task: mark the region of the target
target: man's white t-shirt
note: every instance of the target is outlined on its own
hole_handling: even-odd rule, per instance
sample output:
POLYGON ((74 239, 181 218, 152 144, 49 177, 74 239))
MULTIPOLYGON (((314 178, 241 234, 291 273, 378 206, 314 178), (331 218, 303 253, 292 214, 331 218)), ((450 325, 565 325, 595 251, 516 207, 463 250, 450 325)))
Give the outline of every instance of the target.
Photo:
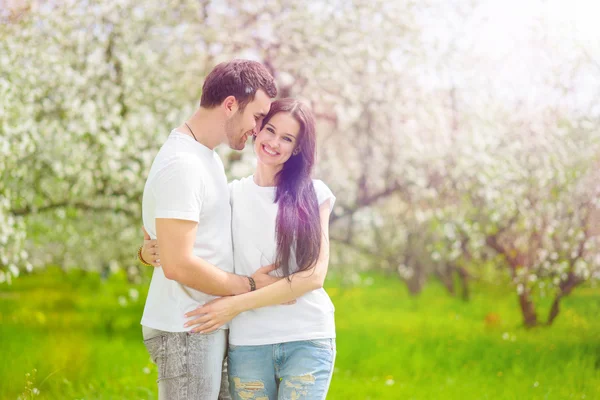
MULTIPOLYGON (((163 218, 187 220, 198 222, 198 228, 193 253, 226 272, 233 272, 233 260, 231 230, 231 215, 228 184, 223 165, 217 153, 194 140, 190 137, 174 130, 159 151, 153 163, 144 189, 143 200, 143 225, 152 238, 156 238, 155 218, 163 218)), ((166 278, 162 268, 155 268, 149 290, 141 323, 145 327, 171 332, 183 332, 191 329, 183 326, 186 321, 183 315, 215 297, 203 293, 166 278)))
MULTIPOLYGON (((280 343, 292 341, 335 338, 334 306, 323 288, 310 292, 298 298, 295 304, 270 306, 252 310, 239 314, 230 323, 230 343, 234 345, 260 345, 280 343)), ((275 260, 276 250, 276 242, 275 229, 278 204, 274 202, 276 187, 259 187, 251 176, 230 183, 232 214, 232 229, 234 249, 235 273, 241 275, 251 275, 260 267, 272 264, 275 260)), ((329 199, 331 209, 335 201, 335 197, 328 187, 320 180, 313 180, 319 206, 329 199)))

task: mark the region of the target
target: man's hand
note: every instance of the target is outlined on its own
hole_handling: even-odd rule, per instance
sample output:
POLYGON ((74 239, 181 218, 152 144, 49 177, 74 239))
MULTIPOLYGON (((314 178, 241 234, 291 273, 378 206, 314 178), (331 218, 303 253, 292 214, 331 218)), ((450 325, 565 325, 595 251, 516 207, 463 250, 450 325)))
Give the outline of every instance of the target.
POLYGON ((274 264, 270 264, 272 265, 265 266, 258 269, 252 276, 256 284, 256 290, 269 285, 278 281, 283 278, 276 277, 269 275, 269 273, 276 270, 278 266, 274 264))
MULTIPOLYGON (((272 265, 265 266, 258 269, 252 276, 255 281, 256 285, 256 289, 259 289, 263 287, 267 286, 280 280, 285 278, 274 277, 268 274, 278 268, 275 264, 270 264, 272 265)), ((291 305, 296 303, 296 300, 289 301, 291 302, 282 303, 282 305, 291 305)))
POLYGON ((141 255, 144 260, 155 267, 160 267, 160 261, 159 250, 157 240, 152 240, 150 236, 147 232, 144 227, 142 227, 144 235, 144 242, 141 255))

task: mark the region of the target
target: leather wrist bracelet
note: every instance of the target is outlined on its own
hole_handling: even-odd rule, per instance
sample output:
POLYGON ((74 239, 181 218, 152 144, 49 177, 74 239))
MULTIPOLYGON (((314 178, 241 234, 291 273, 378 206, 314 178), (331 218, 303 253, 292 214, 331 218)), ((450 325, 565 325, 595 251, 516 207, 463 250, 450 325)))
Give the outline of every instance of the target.
POLYGON ((250 276, 246 277, 248 278, 250 285, 250 291, 252 291, 256 290, 256 284, 254 279, 250 276))

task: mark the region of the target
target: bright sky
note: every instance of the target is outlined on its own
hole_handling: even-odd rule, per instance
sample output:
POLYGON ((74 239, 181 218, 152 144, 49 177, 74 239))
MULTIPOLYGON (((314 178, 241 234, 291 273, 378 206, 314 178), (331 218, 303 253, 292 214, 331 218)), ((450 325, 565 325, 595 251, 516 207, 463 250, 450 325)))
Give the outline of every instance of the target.
POLYGON ((476 0, 474 9, 465 1, 455 0, 441 3, 423 11, 421 22, 424 33, 423 39, 427 48, 437 59, 437 66, 431 66, 429 74, 425 76, 423 85, 434 88, 455 85, 459 87, 492 87, 497 98, 508 101, 517 99, 533 110, 542 108, 550 102, 563 101, 564 91, 553 88, 561 85, 570 86, 572 97, 564 101, 575 107, 589 107, 600 93, 600 6, 600 0, 476 0), (596 61, 598 67, 590 67, 589 63, 572 75, 576 60, 586 59, 587 55, 596 61))

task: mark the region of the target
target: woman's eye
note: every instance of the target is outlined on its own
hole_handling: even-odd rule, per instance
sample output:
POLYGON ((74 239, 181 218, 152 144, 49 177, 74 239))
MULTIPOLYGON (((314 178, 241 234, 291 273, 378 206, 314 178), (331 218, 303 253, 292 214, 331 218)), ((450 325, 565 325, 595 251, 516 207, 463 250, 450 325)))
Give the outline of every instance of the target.
POLYGON ((274 133, 274 130, 271 128, 267 128, 267 132, 268 130, 269 132, 274 133))
POLYGON ((292 141, 289 137, 286 137, 283 139, 287 141, 290 142, 292 141))

